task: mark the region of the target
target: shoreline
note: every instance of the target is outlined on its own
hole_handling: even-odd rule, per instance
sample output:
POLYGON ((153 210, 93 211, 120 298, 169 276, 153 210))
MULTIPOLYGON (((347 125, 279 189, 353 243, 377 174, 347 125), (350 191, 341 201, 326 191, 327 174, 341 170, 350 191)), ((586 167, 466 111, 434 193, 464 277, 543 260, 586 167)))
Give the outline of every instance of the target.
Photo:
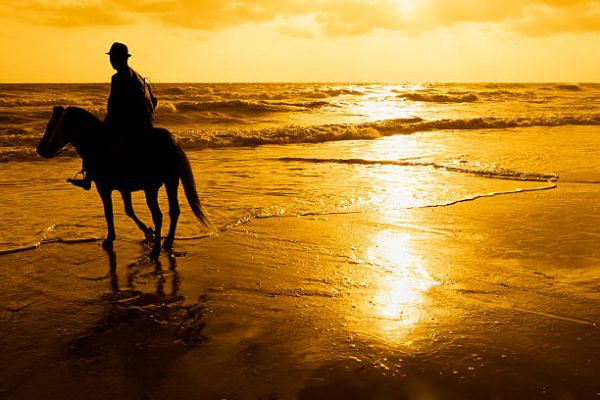
POLYGON ((488 198, 447 207, 406 210, 398 220, 387 220, 377 212, 355 214, 259 219, 204 239, 176 242, 174 258, 163 252, 156 266, 146 259, 144 247, 130 241, 116 240, 114 252, 106 252, 98 245, 52 243, 30 251, 2 255, 0 361, 7 368, 0 377, 0 392, 9 399, 42 398, 75 398, 85 391, 92 398, 328 398, 480 398, 483 392, 499 398, 591 398, 600 392, 595 374, 600 348, 598 279, 593 268, 598 262, 596 226, 600 223, 593 200, 600 197, 598 186, 559 183, 557 189, 488 198))

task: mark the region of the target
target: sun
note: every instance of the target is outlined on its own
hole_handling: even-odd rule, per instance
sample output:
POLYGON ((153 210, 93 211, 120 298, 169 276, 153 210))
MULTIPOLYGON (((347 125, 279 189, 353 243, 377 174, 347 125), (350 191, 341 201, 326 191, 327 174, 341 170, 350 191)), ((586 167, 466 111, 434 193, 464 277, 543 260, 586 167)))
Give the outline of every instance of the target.
POLYGON ((393 0, 394 4, 398 7, 404 16, 413 16, 415 11, 416 7, 412 0, 393 0))

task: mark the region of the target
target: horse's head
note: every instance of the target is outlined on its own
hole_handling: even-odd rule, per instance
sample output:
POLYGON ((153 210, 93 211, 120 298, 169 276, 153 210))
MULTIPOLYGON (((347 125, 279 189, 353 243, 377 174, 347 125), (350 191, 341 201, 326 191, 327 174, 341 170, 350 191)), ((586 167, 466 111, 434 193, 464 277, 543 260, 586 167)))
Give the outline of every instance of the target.
POLYGON ((63 123, 65 115, 67 111, 65 108, 59 106, 54 107, 52 116, 48 123, 43 136, 38 145, 36 150, 38 154, 45 158, 50 158, 56 155, 69 141, 63 131, 63 123))
POLYGON ((54 156, 69 143, 73 144, 77 151, 81 154, 80 150, 94 146, 94 141, 97 140, 99 132, 103 132, 103 125, 101 121, 91 113, 79 107, 54 107, 52 116, 49 122, 42 138, 37 147, 38 154, 45 158, 50 158, 54 156))

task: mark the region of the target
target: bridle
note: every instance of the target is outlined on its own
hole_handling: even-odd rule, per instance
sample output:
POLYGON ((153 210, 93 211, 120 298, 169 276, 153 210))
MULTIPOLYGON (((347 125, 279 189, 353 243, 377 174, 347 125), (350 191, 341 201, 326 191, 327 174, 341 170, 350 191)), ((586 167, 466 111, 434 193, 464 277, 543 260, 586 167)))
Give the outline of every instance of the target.
POLYGON ((55 124, 54 128, 49 137, 48 143, 53 143, 58 134, 58 138, 61 139, 62 137, 62 125, 65 113, 66 113, 66 109, 63 109, 55 124))
POLYGON ((56 121, 52 130, 48 136, 47 145, 52 146, 55 144, 60 147, 54 155, 57 155, 71 147, 71 143, 63 143, 65 142, 62 130, 63 119, 64 119, 67 109, 61 108, 61 114, 55 118, 53 114, 52 119, 56 121))

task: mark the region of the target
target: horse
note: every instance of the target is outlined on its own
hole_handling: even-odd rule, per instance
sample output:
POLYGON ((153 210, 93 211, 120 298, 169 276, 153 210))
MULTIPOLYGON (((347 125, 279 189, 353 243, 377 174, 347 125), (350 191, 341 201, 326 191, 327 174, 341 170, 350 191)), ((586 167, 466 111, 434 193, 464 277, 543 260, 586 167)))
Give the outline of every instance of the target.
POLYGON ((168 130, 161 128, 151 128, 143 132, 128 134, 118 134, 112 131, 90 112, 78 107, 54 107, 52 115, 36 150, 39 155, 45 158, 53 158, 69 144, 73 146, 80 157, 102 200, 107 227, 107 236, 101 245, 106 249, 111 249, 116 238, 113 214, 112 191, 119 191, 123 200, 126 215, 130 217, 148 238, 153 238, 153 245, 149 255, 151 259, 157 259, 161 250, 162 214, 158 202, 158 193, 163 183, 168 196, 170 223, 168 234, 162 245, 165 248, 172 248, 175 237, 175 231, 180 212, 178 197, 179 180, 181 180, 188 203, 194 215, 203 226, 210 228, 210 223, 201 206, 189 160, 183 150, 176 142, 168 130), (132 206, 131 192, 144 190, 147 205, 151 213, 155 231, 148 228, 135 214, 132 206))

